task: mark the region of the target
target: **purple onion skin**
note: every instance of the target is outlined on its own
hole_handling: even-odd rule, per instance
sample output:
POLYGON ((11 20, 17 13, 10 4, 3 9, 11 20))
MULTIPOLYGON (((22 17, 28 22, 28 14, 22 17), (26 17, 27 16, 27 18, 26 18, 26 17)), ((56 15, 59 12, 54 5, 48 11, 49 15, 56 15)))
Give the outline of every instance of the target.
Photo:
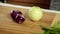
POLYGON ((14 21, 17 15, 18 14, 12 13, 11 13, 11 17, 12 17, 14 21))
POLYGON ((17 10, 13 10, 13 13, 20 14, 21 14, 23 13, 17 10))
POLYGON ((18 15, 17 19, 16 17, 16 22, 19 23, 23 23, 25 21, 25 17, 24 19, 23 15, 18 15))
POLYGON ((18 23, 22 23, 26 20, 25 19, 21 12, 16 10, 13 10, 11 14, 11 16, 15 22, 16 21, 18 23))

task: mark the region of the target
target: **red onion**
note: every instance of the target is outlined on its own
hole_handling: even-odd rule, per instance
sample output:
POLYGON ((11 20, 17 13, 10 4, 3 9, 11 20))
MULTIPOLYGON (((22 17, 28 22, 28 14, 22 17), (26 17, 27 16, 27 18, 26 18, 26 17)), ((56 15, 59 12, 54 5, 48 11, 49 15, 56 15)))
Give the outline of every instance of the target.
POLYGON ((25 17, 21 14, 23 13, 17 10, 13 10, 11 13, 11 17, 14 18, 12 19, 18 23, 23 23, 25 21, 25 17))

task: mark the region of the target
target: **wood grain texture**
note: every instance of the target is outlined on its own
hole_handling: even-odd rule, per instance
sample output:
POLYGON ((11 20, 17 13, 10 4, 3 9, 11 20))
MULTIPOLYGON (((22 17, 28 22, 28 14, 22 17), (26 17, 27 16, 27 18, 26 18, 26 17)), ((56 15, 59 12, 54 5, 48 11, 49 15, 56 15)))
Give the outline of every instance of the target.
POLYGON ((60 14, 56 14, 56 15, 51 25, 52 26, 58 22, 60 21, 60 14))
POLYGON ((30 11, 29 10, 21 8, 17 8, 9 7, 0 6, 0 33, 3 34, 31 34, 33 32, 40 33, 38 32, 43 32, 43 31, 40 26, 40 24, 46 27, 49 27, 53 21, 56 15, 56 13, 54 13, 44 12, 43 17, 41 18, 42 19, 37 22, 35 22, 31 21, 28 17, 28 14, 26 14, 30 11), (20 10, 22 12, 26 19, 24 22, 25 23, 19 24, 13 21, 10 15, 10 11, 14 9, 15 10, 20 10))

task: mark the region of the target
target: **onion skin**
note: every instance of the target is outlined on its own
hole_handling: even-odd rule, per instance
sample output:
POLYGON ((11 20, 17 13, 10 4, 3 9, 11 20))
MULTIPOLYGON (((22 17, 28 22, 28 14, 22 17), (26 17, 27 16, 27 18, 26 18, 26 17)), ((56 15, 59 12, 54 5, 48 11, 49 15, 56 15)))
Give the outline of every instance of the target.
POLYGON ((18 10, 13 10, 13 13, 19 14, 23 15, 21 14, 23 13, 18 10))
POLYGON ((25 21, 25 17, 24 19, 23 15, 19 15, 16 19, 16 22, 19 23, 23 23, 25 21), (22 17, 23 17, 23 18, 22 19, 22 17))

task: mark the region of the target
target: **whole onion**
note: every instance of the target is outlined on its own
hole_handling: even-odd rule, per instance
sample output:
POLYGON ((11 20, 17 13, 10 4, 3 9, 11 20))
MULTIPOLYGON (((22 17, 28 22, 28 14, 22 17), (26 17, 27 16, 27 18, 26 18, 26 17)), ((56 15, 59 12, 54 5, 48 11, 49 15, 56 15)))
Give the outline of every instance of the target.
POLYGON ((29 18, 34 21, 38 21, 42 18, 43 14, 43 12, 40 7, 33 6, 28 13, 29 18))

